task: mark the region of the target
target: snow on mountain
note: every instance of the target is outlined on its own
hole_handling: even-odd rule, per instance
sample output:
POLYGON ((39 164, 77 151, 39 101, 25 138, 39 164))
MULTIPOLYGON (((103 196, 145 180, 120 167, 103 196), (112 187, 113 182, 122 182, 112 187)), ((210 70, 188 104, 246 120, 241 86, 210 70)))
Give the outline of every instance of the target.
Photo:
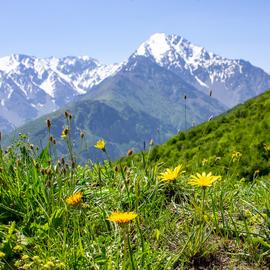
POLYGON ((270 87, 270 76, 261 69, 254 66, 246 61, 238 59, 228 59, 207 51, 203 47, 195 45, 182 37, 177 35, 167 35, 163 33, 156 33, 150 37, 147 41, 141 44, 132 57, 141 56, 148 57, 160 65, 172 71, 204 93, 209 93, 211 89, 214 96, 227 107, 231 107, 261 93, 270 87))
POLYGON ((108 77, 116 75, 121 70, 132 71, 136 66, 136 58, 144 57, 163 68, 173 73, 193 87, 208 95, 211 91, 214 98, 227 108, 231 107, 257 95, 270 88, 270 75, 245 60, 225 58, 208 51, 204 48, 193 44, 181 36, 175 35, 167 35, 163 33, 158 33, 153 35, 138 48, 125 63, 109 65, 104 65, 95 59, 87 56, 76 57, 72 56, 60 58, 53 57, 45 58, 16 54, 0 58, 0 130, 9 130, 23 124, 27 121, 56 110, 62 107, 79 95, 86 94, 108 77))
POLYGON ((116 64, 112 65, 103 65, 96 60, 88 56, 56 58, 57 57, 41 58, 18 54, 13 55, 0 58, 0 114, 2 118, 1 124, 5 120, 9 123, 8 127, 21 125, 29 119, 33 119, 45 114, 56 110, 72 100, 75 96, 87 93, 93 87, 109 76, 113 75, 120 66, 116 64))

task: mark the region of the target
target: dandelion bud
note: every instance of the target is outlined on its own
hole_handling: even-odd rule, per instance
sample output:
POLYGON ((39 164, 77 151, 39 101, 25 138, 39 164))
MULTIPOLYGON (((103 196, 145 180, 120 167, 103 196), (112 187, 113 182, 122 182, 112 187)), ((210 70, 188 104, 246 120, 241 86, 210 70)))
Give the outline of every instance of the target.
POLYGON ((149 143, 150 146, 154 145, 154 140, 152 138, 149 143))
POLYGON ((185 94, 184 97, 185 101, 187 98, 187 96, 185 94))
POLYGON ((52 143, 55 145, 56 143, 56 139, 53 139, 52 143))
POLYGON ((45 169, 47 170, 45 171, 46 175, 51 175, 52 173, 51 167, 50 169, 49 167, 45 169))
POLYGON ((72 114, 69 114, 69 118, 71 121, 72 117, 72 114))
POLYGON ((84 132, 80 132, 80 136, 82 140, 83 139, 85 135, 84 132))
POLYGON ((54 139, 53 136, 50 136, 49 139, 50 142, 53 142, 54 139))
POLYGON ((49 119, 47 119, 47 126, 50 130, 51 126, 51 120, 49 119))
POLYGON ((33 150, 34 149, 34 145, 32 144, 30 144, 30 149, 33 150))
POLYGON ((65 112, 65 117, 68 118, 69 116, 69 114, 66 110, 65 112))
POLYGON ((119 171, 119 167, 117 166, 115 166, 114 171, 117 172, 119 171))
POLYGON ((209 95, 211 98, 212 94, 212 90, 211 89, 209 95))
POLYGON ((72 170, 73 169, 76 167, 76 163, 73 159, 71 166, 72 166, 72 170))
POLYGON ((65 160, 63 156, 61 159, 61 164, 64 165, 65 164, 65 160))
POLYGON ((128 156, 131 156, 133 154, 133 150, 131 149, 129 149, 127 153, 128 156))

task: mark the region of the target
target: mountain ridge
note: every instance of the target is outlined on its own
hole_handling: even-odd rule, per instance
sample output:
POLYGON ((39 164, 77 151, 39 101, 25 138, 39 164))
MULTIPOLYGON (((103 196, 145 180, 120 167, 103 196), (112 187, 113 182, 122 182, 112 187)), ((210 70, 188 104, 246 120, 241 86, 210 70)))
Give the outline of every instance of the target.
MULTIPOLYGON (((149 60, 158 65, 163 69, 176 74, 175 80, 179 78, 192 88, 199 90, 205 96, 211 95, 211 97, 219 102, 223 111, 261 93, 270 87, 270 76, 261 69, 254 66, 245 60, 230 59, 216 55, 200 46, 195 45, 182 37, 177 35, 167 35, 163 33, 157 33, 141 44, 127 60, 119 64, 103 65, 97 60, 88 56, 75 57, 71 56, 59 58, 54 57, 40 58, 32 56, 14 54, 9 57, 0 57, 0 113, 1 117, 0 130, 8 132, 28 121, 57 110, 65 106, 70 102, 83 98, 84 95, 88 96, 91 92, 95 93, 95 89, 100 89, 99 84, 121 73, 127 68, 132 69, 138 58, 149 60)), ((189 88, 183 94, 189 99, 189 88)), ((174 83, 168 80, 168 86, 174 83)), ((143 73, 136 76, 143 77, 143 73)), ((146 85, 148 79, 145 77, 146 85)))

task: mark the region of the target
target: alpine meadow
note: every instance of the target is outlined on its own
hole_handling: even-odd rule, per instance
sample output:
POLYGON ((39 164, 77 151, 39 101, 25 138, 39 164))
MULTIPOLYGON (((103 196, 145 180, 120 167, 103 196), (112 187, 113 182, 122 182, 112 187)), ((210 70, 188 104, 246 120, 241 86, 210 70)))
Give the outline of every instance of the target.
POLYGON ((270 2, 265 1, 157 0, 108 1, 104 0, 52 1, 15 0, 1 2, 0 83, 0 270, 270 270, 270 113, 269 18, 270 2))

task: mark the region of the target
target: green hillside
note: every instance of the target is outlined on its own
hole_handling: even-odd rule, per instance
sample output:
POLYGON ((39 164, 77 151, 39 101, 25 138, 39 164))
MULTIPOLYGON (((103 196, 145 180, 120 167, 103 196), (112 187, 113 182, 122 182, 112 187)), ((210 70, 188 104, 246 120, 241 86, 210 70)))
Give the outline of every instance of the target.
POLYGON ((132 60, 116 75, 105 80, 85 95, 78 97, 76 101, 69 104, 60 110, 27 123, 7 137, 14 138, 19 133, 28 134, 31 142, 40 146, 46 146, 48 139, 48 134, 46 124, 46 119, 52 119, 51 133, 57 141, 56 147, 60 155, 65 154, 65 144, 60 138, 62 129, 66 126, 64 112, 68 111, 72 113, 72 132, 71 137, 75 141, 74 148, 85 161, 90 155, 92 160, 102 160, 99 154, 93 147, 94 142, 99 138, 105 138, 112 159, 117 159, 131 147, 138 151, 143 149, 143 143, 153 138, 160 144, 176 133, 178 129, 183 129, 190 126, 194 123, 200 123, 208 119, 211 114, 218 115, 227 109, 214 98, 199 91, 171 72, 146 59, 138 57, 132 60), (78 139, 82 130, 86 134, 84 138, 88 147, 84 147, 84 152, 82 153, 78 139), (188 99, 183 99, 186 94, 188 99), (185 109, 187 113, 185 120, 185 109))
MULTIPOLYGON (((270 265, 270 216, 269 145, 270 91, 246 103, 219 117, 176 136, 163 145, 152 147, 147 151, 121 159, 115 164, 107 160, 111 149, 102 143, 97 150, 102 158, 102 163, 93 163, 89 159, 84 166, 72 162, 73 151, 71 146, 69 156, 54 161, 53 149, 44 148, 41 153, 21 134, 20 139, 4 151, 0 148, 0 269, 25 269, 37 270, 49 269, 138 270, 186 270, 213 269, 268 270, 270 265)), ((94 111, 103 107, 99 104, 88 107, 87 103, 84 107, 94 111)), ((71 145, 71 139, 68 135, 65 140, 67 147, 71 145)), ((62 126, 61 121, 52 124, 62 126)))
MULTIPOLYGON (((270 154, 270 90, 263 94, 240 105, 234 108, 228 112, 200 125, 180 133, 169 140, 164 144, 155 146, 149 153, 148 160, 151 162, 165 163, 166 166, 174 165, 180 163, 184 163, 187 168, 198 167, 202 169, 217 169, 225 173, 229 168, 235 170, 240 178, 244 177, 248 179, 252 179, 255 173, 261 175, 265 175, 269 173, 270 169, 270 164, 269 160, 270 154)), ((138 156, 134 159, 140 159, 138 156)))

